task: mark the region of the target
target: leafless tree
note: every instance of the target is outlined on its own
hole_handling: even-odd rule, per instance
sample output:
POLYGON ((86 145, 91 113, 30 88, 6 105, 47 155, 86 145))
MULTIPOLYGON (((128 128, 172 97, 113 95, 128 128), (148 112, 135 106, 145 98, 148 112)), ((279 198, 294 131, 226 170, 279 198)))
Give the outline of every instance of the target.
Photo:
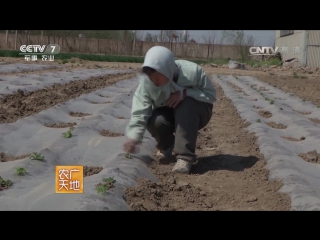
POLYGON ((144 41, 149 42, 157 42, 158 40, 158 35, 156 34, 147 33, 145 36, 144 41))
POLYGON ((269 46, 274 48, 275 46, 275 37, 270 37, 269 41, 268 42, 269 46))
POLYGON ((219 58, 222 59, 223 55, 223 48, 225 40, 225 36, 223 35, 221 35, 217 42, 218 43, 217 46, 218 46, 219 58))
POLYGON ((143 30, 136 30, 136 40, 139 41, 143 41, 144 37, 144 35, 145 35, 143 30))
POLYGON ((208 48, 207 54, 207 58, 213 58, 213 54, 215 50, 215 45, 217 36, 217 32, 214 30, 212 30, 210 31, 208 36, 203 36, 203 39, 206 44, 207 44, 208 48))
POLYGON ((174 30, 163 30, 162 37, 163 37, 163 41, 165 42, 169 42, 171 43, 178 40, 182 33, 180 32, 182 31, 174 30))
POLYGON ((254 40, 253 36, 248 35, 246 37, 243 30, 224 30, 222 34, 224 38, 225 38, 227 42, 233 45, 233 49, 236 57, 236 56, 240 57, 241 61, 248 59, 249 53, 249 47, 253 46, 254 42, 254 40))

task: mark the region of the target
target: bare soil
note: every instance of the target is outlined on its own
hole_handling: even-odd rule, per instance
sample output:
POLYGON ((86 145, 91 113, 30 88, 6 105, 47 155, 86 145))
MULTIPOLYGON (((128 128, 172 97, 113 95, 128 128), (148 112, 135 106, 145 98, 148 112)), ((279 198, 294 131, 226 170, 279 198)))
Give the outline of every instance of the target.
POLYGON ((282 136, 282 138, 290 141, 302 141, 306 139, 305 137, 296 138, 290 137, 282 136))
MULTIPOLYGON (((289 196, 278 191, 281 187, 282 183, 268 180, 268 172, 265 168, 265 162, 256 143, 256 137, 245 130, 249 123, 244 123, 228 98, 224 97, 221 87, 217 86, 218 100, 215 105, 212 120, 200 133, 197 146, 198 162, 192 169, 190 175, 173 174, 171 170, 175 161, 161 162, 156 161, 150 168, 160 181, 158 185, 143 179, 139 179, 137 188, 127 188, 125 197, 132 210, 265 210, 290 210, 290 200, 289 196)), ((117 81, 130 77, 130 74, 118 76, 95 78, 84 81, 75 81, 66 85, 58 84, 49 88, 29 93, 18 92, 12 95, 6 96, 0 100, 0 123, 13 122, 19 119, 36 113, 84 94, 112 84, 117 81)), ((315 74, 303 74, 293 75, 294 70, 290 71, 246 70, 204 67, 205 71, 209 74, 219 74, 251 76, 293 94, 320 107, 320 76, 315 74)), ((130 69, 139 70, 142 64, 130 63, 112 63, 92 62, 74 59, 73 61, 65 64, 70 70, 80 68, 94 68, 130 69)), ((315 152, 300 155, 309 161, 317 163, 319 157, 315 152)), ((265 122, 271 127, 285 129, 284 125, 273 122, 265 122)), ((11 62, 25 62, 24 60, 15 58, 2 58, 2 61, 11 62)), ((55 68, 48 71, 60 71, 55 68)), ((14 73, 14 75, 25 74, 27 73, 14 73)), ((48 62, 42 64, 59 64, 48 62)))
POLYGON ((97 174, 103 170, 103 167, 96 167, 84 166, 84 177, 87 177, 92 175, 97 174))
POLYGON ((92 101, 91 104, 101 104, 112 103, 110 101, 104 102, 96 102, 92 101))
POLYGON ((70 116, 75 117, 83 117, 91 115, 91 114, 79 112, 72 112, 72 110, 69 114, 70 116))
POLYGON ((312 113, 310 112, 306 112, 298 111, 294 111, 302 115, 308 115, 312 113))
POLYGON ((301 153, 299 156, 304 160, 308 162, 314 163, 318 163, 319 165, 320 161, 320 153, 316 153, 318 152, 315 150, 313 151, 312 151, 305 153, 301 153))
POLYGON ((103 129, 105 130, 103 130, 99 133, 103 136, 108 137, 115 137, 124 136, 124 134, 120 133, 118 133, 107 130, 103 129))
POLYGON ((308 119, 315 123, 320 124, 320 119, 314 118, 310 118, 308 119))
POLYGON ((30 154, 28 154, 17 156, 9 156, 2 152, 0 152, 0 162, 7 162, 11 161, 18 160, 26 158, 30 156, 30 154))
POLYGON ((288 127, 280 123, 270 122, 265 122, 267 125, 273 128, 278 129, 285 129, 288 127))
POLYGON ((118 81, 132 77, 136 75, 135 73, 121 73, 114 75, 110 75, 98 77, 94 77, 83 81, 79 80, 70 82, 66 84, 62 84, 58 83, 48 87, 31 92, 24 92, 19 89, 15 94, 5 95, 0 100, 0 123, 11 123, 16 121, 21 118, 29 116, 38 113, 43 110, 47 109, 58 104, 62 104, 81 95, 106 87, 113 84, 118 81))
POLYGON ((175 161, 163 162, 155 161, 150 167, 155 176, 159 179, 159 183, 153 183, 146 179, 139 179, 137 187, 128 188, 125 193, 126 200, 133 211, 149 211, 168 210, 172 211, 183 210, 290 210, 290 199, 288 195, 278 192, 282 185, 279 181, 268 181, 268 172, 265 168, 265 161, 256 144, 256 137, 244 129, 250 124, 243 121, 232 104, 231 100, 223 96, 223 90, 216 85, 218 100, 214 107, 214 112, 211 122, 200 132, 197 145, 198 163, 192 167, 190 176, 171 172, 175 161))
POLYGON ((269 118, 272 117, 272 113, 268 111, 260 110, 258 112, 259 115, 265 118, 269 118))
POLYGON ((78 125, 74 122, 72 123, 61 123, 49 124, 45 124, 46 127, 53 128, 70 128, 76 125, 78 125))

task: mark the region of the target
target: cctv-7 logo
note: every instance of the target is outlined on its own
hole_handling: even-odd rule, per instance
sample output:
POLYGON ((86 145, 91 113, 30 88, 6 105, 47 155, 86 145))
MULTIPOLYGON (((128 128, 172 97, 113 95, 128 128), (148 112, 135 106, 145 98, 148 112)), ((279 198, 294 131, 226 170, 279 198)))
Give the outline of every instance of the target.
POLYGON ((54 53, 54 51, 56 47, 57 46, 51 46, 52 50, 51 54, 52 53, 54 53))

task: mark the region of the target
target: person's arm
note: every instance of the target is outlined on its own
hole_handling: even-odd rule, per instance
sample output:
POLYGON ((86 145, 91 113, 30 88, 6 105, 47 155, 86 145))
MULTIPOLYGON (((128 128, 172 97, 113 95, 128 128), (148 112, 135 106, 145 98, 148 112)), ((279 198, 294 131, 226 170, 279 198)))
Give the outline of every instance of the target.
POLYGON ((132 139, 136 141, 141 141, 145 132, 148 120, 152 113, 152 103, 147 93, 144 88, 143 81, 140 81, 140 83, 134 94, 133 98, 131 114, 131 118, 129 124, 127 125, 126 132, 126 136, 130 139, 132 139))
POLYGON ((191 82, 191 87, 187 87, 185 93, 185 97, 191 97, 204 100, 207 102, 212 102, 212 103, 216 101, 216 91, 213 85, 210 80, 201 67, 197 65, 196 69, 196 73, 194 77, 190 78, 191 82))

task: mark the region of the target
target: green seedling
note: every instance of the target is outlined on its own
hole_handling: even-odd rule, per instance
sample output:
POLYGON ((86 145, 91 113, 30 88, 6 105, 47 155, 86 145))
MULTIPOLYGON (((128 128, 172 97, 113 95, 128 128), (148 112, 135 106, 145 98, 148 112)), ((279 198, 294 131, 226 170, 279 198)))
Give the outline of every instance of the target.
POLYGON ((114 186, 114 182, 115 184, 116 182, 113 177, 108 177, 110 178, 103 178, 103 182, 105 183, 100 183, 96 185, 96 190, 97 192, 102 194, 104 193, 111 188, 115 187, 114 186))
POLYGON ((294 78, 298 78, 298 76, 296 72, 294 72, 293 75, 294 78))
POLYGON ((43 160, 44 159, 44 155, 43 157, 40 153, 35 152, 33 153, 29 156, 30 159, 35 160, 43 160))
POLYGON ((113 186, 114 183, 116 183, 116 180, 114 180, 114 177, 110 177, 108 178, 103 178, 103 182, 104 182, 112 186, 113 186))
POLYGON ((106 192, 108 190, 106 185, 101 183, 100 183, 96 185, 96 190, 97 192, 102 194, 106 192))
POLYGON ((27 169, 21 168, 16 168, 17 174, 20 175, 25 175, 27 171, 25 170, 27 169))
POLYGON ((266 97, 265 99, 266 101, 270 101, 270 99, 266 97))
POLYGON ((270 104, 274 104, 274 102, 276 101, 272 100, 271 99, 270 104))
POLYGON ((12 185, 11 179, 10 181, 9 179, 5 180, 0 176, 0 190, 3 190, 1 189, 6 188, 12 185))
POLYGON ((260 123, 262 121, 259 119, 257 119, 256 122, 260 123))
POLYGON ((276 75, 272 72, 268 73, 271 75, 276 75))
POLYGON ((133 159, 132 158, 130 154, 126 154, 125 157, 129 159, 133 159))
POLYGON ((67 132, 63 133, 64 138, 71 138, 72 136, 72 134, 73 128, 70 128, 67 132))

